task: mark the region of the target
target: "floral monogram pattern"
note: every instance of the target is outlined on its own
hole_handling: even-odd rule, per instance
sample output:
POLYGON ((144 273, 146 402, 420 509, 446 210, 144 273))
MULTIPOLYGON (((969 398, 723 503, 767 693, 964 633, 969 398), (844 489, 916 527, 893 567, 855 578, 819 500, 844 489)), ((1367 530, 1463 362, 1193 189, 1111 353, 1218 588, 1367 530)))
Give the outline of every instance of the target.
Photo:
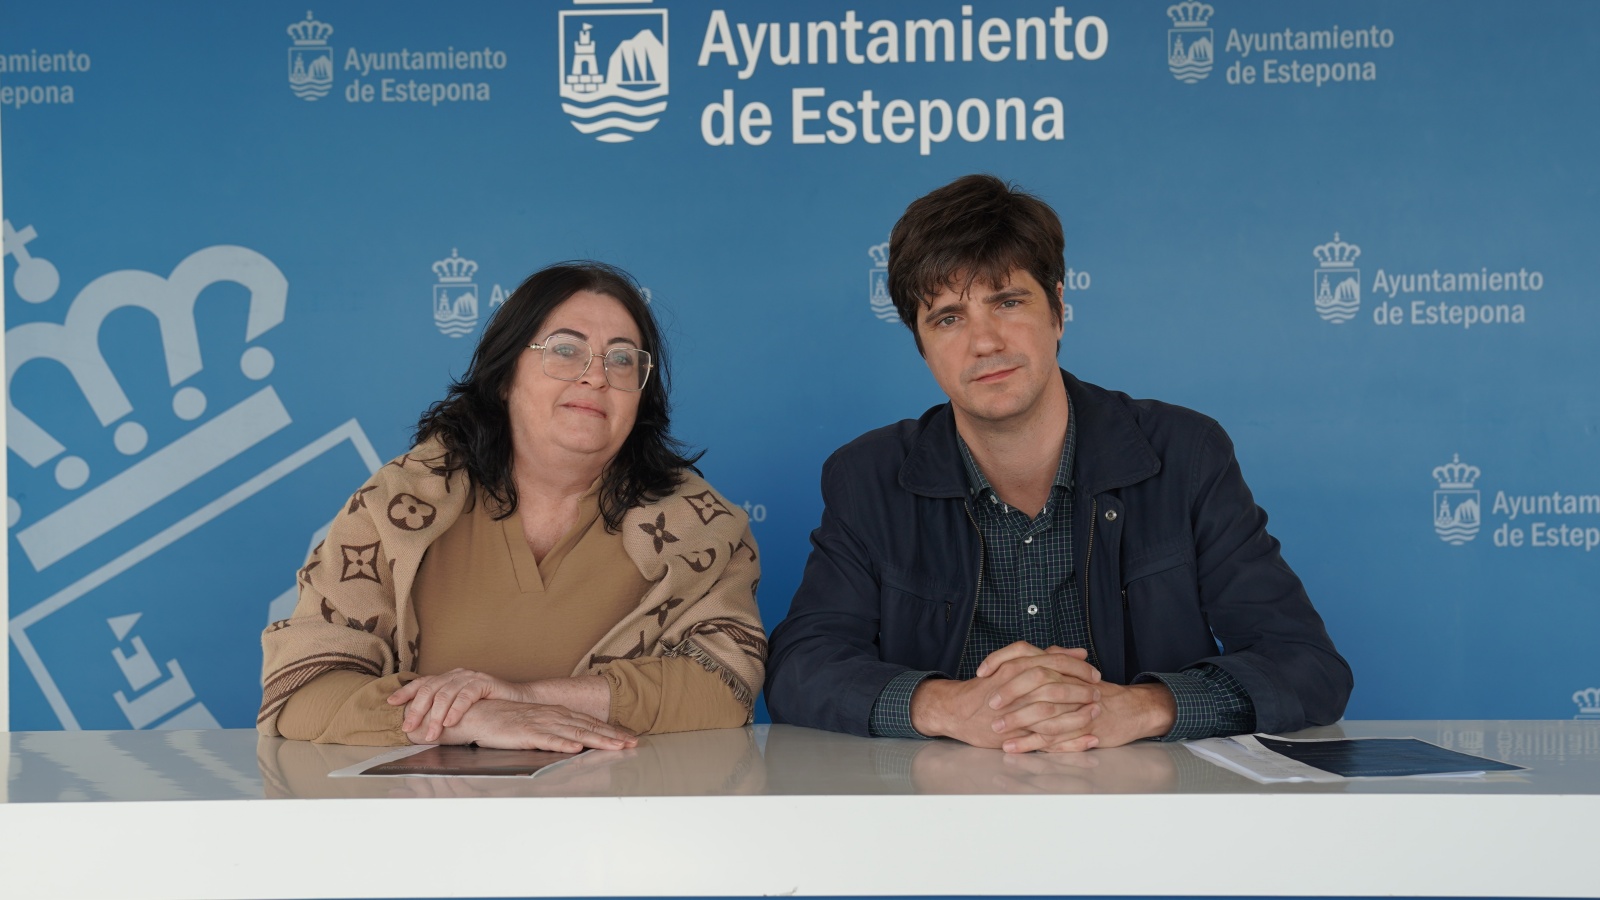
POLYGON ((360 579, 381 583, 376 563, 381 541, 366 545, 341 545, 343 557, 343 570, 340 580, 342 582, 360 579))
POLYGON ((657 617, 657 625, 660 626, 664 625, 671 610, 686 602, 684 598, 679 597, 668 599, 651 610, 649 612, 657 617))
POLYGON ((717 557, 717 550, 713 548, 706 548, 705 550, 696 552, 686 555, 680 554, 679 558, 684 560, 695 573, 703 573, 709 570, 715 564, 717 557))
POLYGON ((395 496, 388 506, 388 517, 390 522, 397 527, 407 531, 418 531, 432 525, 438 512, 434 506, 408 493, 400 493, 395 496))
POLYGON ((685 495, 684 499, 699 517, 702 524, 709 524, 713 519, 723 515, 733 515, 730 511, 716 495, 713 491, 708 490, 699 494, 691 495, 685 495))
POLYGON ((644 632, 640 631, 637 645, 620 655, 591 654, 589 668, 603 664, 623 660, 630 660, 639 658, 645 653, 646 643, 644 632))
POLYGON ((357 511, 366 507, 366 495, 371 492, 377 490, 377 485, 373 484, 369 484, 361 488, 353 495, 346 509, 346 514, 354 515, 357 511))
POLYGON ((657 514, 654 524, 648 523, 640 523, 638 527, 653 538, 655 552, 659 555, 662 551, 665 544, 670 543, 676 543, 679 539, 666 529, 665 518, 665 513, 657 514))

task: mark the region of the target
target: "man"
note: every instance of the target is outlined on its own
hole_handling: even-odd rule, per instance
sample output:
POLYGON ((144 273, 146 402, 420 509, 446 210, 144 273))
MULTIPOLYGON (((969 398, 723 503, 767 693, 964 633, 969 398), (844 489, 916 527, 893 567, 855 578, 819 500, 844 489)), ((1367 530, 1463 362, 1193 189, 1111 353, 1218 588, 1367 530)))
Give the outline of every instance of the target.
POLYGON ((773 633, 766 691, 773 720, 863 735, 947 737, 1008 752, 1085 750, 1149 738, 1184 739, 1257 730, 1279 732, 1338 720, 1351 690, 1352 678, 1243 481, 1230 441, 1216 422, 1193 411, 1098 388, 1058 368, 1064 269, 1062 227, 1049 205, 988 175, 961 178, 912 203, 890 234, 889 292, 949 403, 858 438, 834 454, 822 469, 823 517, 788 617, 773 633))

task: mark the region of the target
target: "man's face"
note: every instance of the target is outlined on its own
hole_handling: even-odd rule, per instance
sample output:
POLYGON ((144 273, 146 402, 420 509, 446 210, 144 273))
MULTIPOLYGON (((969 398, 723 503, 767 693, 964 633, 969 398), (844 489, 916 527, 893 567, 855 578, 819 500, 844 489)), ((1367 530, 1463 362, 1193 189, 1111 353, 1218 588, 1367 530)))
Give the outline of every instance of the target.
POLYGON ((951 400, 959 421, 980 426, 1020 421, 1035 409, 1051 381, 1060 382, 1055 355, 1064 327, 1052 310, 1044 288, 1025 270, 1013 268, 1004 284, 994 287, 975 280, 964 293, 947 287, 923 309, 917 324, 925 359, 937 382, 951 400))

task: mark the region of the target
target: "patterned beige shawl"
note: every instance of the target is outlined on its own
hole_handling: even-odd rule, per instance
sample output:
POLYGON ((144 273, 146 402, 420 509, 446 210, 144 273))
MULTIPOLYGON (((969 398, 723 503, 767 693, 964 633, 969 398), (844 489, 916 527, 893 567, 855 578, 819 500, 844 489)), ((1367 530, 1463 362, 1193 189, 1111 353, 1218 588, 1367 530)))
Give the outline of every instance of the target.
MULTIPOLYGON (((463 512, 471 488, 464 473, 446 474, 439 466, 443 449, 430 443, 386 464, 351 498, 298 573, 299 600, 291 618, 269 624, 263 635, 263 698, 257 730, 277 737, 277 718, 290 695, 323 672, 344 668, 377 677, 414 670, 421 642, 411 604, 411 592, 424 552, 463 512)), ((687 471, 674 494, 626 512, 621 526, 625 551, 652 586, 632 612, 612 628, 586 655, 572 675, 596 674, 604 664, 621 658, 686 656, 719 675, 748 710, 762 684, 767 645, 755 599, 759 568, 756 546, 743 511, 726 503, 703 479, 687 471)))

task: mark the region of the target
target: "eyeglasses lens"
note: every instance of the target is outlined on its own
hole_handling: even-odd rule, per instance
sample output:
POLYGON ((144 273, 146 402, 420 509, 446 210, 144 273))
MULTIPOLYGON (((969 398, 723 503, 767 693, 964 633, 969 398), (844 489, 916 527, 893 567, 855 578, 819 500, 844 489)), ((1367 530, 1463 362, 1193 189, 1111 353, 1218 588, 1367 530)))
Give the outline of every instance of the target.
POLYGON ((542 363, 544 372, 549 376, 562 380, 574 381, 582 377, 589 365, 591 353, 587 345, 581 342, 568 339, 553 338, 546 341, 542 353, 542 363))
MULTIPOLYGON (((575 381, 583 377, 591 364, 594 355, 587 343, 571 338, 552 337, 544 342, 542 353, 542 368, 546 375, 562 380, 575 381)), ((643 389, 650 371, 649 354, 645 351, 633 348, 614 347, 601 356, 605 378, 611 387, 626 391, 638 391, 643 389)))
POLYGON ((627 391, 639 391, 644 385, 644 378, 649 369, 642 359, 643 351, 627 348, 615 348, 607 352, 605 359, 605 367, 608 383, 613 387, 627 391))

